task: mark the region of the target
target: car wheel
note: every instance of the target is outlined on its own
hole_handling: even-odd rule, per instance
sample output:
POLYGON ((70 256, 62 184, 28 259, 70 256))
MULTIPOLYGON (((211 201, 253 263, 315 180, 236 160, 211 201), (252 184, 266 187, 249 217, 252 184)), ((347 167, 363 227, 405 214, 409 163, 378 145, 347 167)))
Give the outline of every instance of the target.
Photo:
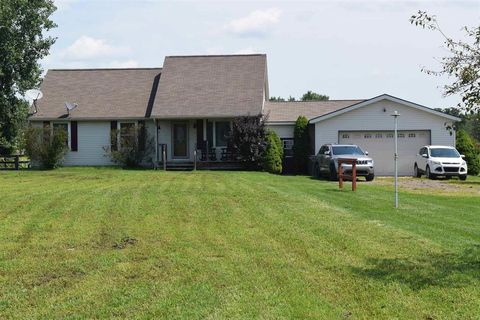
POLYGON ((368 181, 369 182, 374 180, 374 174, 370 174, 366 176, 366 181, 368 181))
POLYGON ((460 175, 459 178, 460 180, 465 181, 467 179, 467 175, 460 175))
POLYGON ((316 163, 314 167, 313 175, 315 179, 319 179, 320 177, 320 171, 318 163, 316 163))
POLYGON ((415 164, 414 169, 414 176, 418 178, 421 178, 422 175, 419 169, 418 168, 417 164, 415 164))
POLYGON ((428 177, 428 178, 433 180, 434 178, 435 180, 435 176, 431 173, 430 168, 428 165, 426 168, 426 177, 428 177))
POLYGON ((338 180, 338 175, 334 164, 332 163, 331 162, 329 172, 330 176, 330 180, 334 181, 338 180))

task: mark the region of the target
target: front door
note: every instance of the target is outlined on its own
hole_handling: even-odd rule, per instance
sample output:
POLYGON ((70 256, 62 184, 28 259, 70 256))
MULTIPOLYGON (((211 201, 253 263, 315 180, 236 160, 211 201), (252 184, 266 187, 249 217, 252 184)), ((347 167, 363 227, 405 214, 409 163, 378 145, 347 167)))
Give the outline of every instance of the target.
POLYGON ((188 158, 188 127, 186 122, 174 122, 173 125, 173 158, 188 158))

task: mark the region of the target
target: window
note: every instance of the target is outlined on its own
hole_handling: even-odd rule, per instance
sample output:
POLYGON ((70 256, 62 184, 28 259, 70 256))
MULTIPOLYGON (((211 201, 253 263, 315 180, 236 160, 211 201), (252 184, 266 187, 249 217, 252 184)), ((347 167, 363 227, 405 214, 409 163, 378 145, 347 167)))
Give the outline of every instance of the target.
POLYGON ((293 149, 293 145, 294 141, 293 139, 283 139, 283 148, 289 150, 293 149))
POLYGON ((227 145, 227 138, 230 131, 230 122, 226 121, 216 121, 214 127, 215 125, 215 146, 218 147, 226 147, 227 145))
POLYGON ((380 133, 376 133, 375 136, 375 138, 383 138, 383 135, 380 133))
POLYGON ((293 156, 293 148, 294 140, 292 139, 282 139, 283 146, 284 152, 284 156, 293 156))
POLYGON ((408 136, 410 138, 415 138, 416 136, 416 134, 414 133, 409 133, 408 136))
POLYGON ((364 137, 366 139, 368 139, 372 138, 372 135, 370 134, 365 134, 364 137))
POLYGON ((125 148, 134 148, 135 144, 135 123, 131 122, 125 122, 119 124, 120 128, 120 148, 124 149, 125 148))
POLYGON ((57 132, 64 131, 65 133, 65 145, 68 146, 69 137, 68 136, 68 123, 53 123, 53 134, 56 134, 57 132))
POLYGON ((398 138, 405 138, 405 134, 403 133, 398 133, 398 138))
POLYGON ((386 134, 386 137, 389 138, 393 138, 394 136, 394 134, 393 133, 390 133, 386 134))
POLYGON ((343 134, 342 133, 342 138, 345 139, 346 139, 350 138, 349 134, 345 134, 347 133, 343 134))

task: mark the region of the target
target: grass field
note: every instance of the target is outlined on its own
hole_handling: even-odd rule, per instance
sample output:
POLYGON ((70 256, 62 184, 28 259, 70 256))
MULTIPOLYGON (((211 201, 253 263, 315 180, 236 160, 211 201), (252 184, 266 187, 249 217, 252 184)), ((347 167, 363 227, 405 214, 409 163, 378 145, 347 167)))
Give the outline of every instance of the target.
POLYGON ((53 171, 0 172, 1 199, 0 212, 0 318, 139 318, 198 319, 237 318, 289 319, 295 318, 338 319, 406 318, 411 319, 478 319, 480 314, 480 179, 470 179, 464 183, 450 181, 441 183, 452 186, 452 190, 409 187, 401 188, 399 210, 392 209, 392 179, 381 179, 373 183, 359 183, 357 192, 340 191, 335 183, 298 176, 280 176, 251 172, 172 172, 85 168, 66 168, 53 171))

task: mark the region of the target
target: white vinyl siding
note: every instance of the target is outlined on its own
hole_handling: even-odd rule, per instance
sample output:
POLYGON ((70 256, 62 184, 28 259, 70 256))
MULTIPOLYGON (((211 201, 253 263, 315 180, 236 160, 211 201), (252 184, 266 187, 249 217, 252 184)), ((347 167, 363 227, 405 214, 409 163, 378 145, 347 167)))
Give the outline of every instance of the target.
POLYGON ((277 125, 273 124, 271 125, 267 123, 266 127, 271 130, 272 130, 277 133, 277 135, 281 138, 293 138, 294 136, 294 125, 277 125))
POLYGON ((74 152, 71 151, 67 152, 63 165, 68 166, 100 166, 113 165, 109 158, 102 147, 110 147, 110 122, 105 121, 91 122, 78 121, 78 151, 74 152))

